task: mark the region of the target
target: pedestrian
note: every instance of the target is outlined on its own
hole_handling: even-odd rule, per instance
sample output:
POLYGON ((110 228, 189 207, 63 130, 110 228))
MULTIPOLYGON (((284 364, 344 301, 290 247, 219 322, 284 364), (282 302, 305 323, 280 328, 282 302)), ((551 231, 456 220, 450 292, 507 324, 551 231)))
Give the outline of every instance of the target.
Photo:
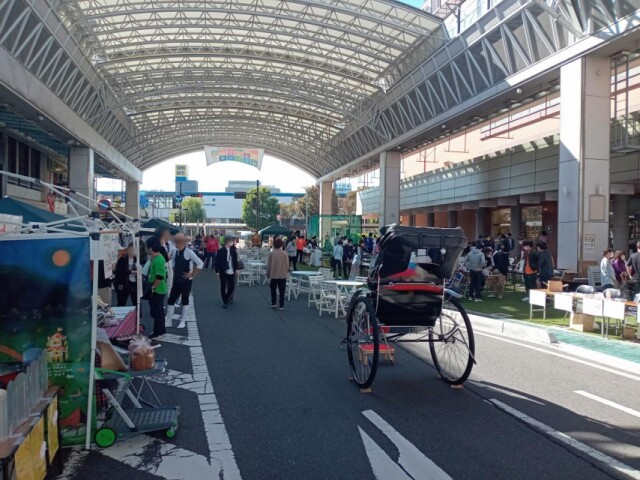
POLYGON ((297 263, 303 264, 303 259, 304 249, 306 245, 305 238, 302 236, 298 236, 296 240, 297 259, 297 263))
POLYGON ((343 275, 345 279, 349 278, 351 273, 351 269, 355 253, 355 249, 353 244, 353 240, 349 239, 345 245, 343 245, 343 275))
POLYGON ((612 264, 615 273, 616 279, 616 287, 624 291, 626 297, 626 287, 628 279, 628 275, 626 265, 626 254, 622 251, 619 250, 614 253, 614 258, 612 264))
POLYGON ((174 276, 174 281, 169 294, 165 326, 171 328, 176 301, 180 296, 182 308, 178 329, 185 328, 185 314, 189 307, 189 300, 193 279, 201 270, 204 264, 194 251, 186 246, 186 237, 182 234, 176 234, 175 239, 176 253, 172 260, 174 276))
POLYGON ((224 244, 218 251, 215 262, 215 271, 219 274, 221 286, 221 295, 224 309, 228 308, 230 304, 230 300, 233 296, 235 285, 235 278, 238 267, 238 261, 237 250, 233 246, 233 236, 223 236, 224 244))
POLYGON ((531 289, 535 289, 537 286, 538 256, 533 247, 533 242, 530 240, 524 240, 523 243, 523 278, 525 286, 526 294, 522 301, 529 301, 529 293, 531 289))
POLYGON ((134 244, 130 243, 127 248, 126 253, 119 258, 116 264, 115 271, 115 285, 118 307, 126 306, 129 297, 133 306, 137 306, 137 266, 136 268, 137 259, 135 253, 134 244))
POLYGON ((548 236, 547 231, 543 230, 539 233, 538 242, 543 242, 546 244, 548 241, 548 236))
POLYGON ((615 272, 613 268, 612 261, 614 254, 613 249, 609 248, 605 248, 603 252, 603 257, 600 263, 601 282, 601 286, 603 290, 614 288, 615 280, 615 272))
POLYGON ((171 233, 169 228, 165 227, 161 227, 156 230, 156 236, 159 240, 163 250, 161 253, 165 261, 167 273, 166 274, 166 281, 167 289, 170 290, 173 283, 173 270, 171 266, 171 260, 175 253, 175 248, 171 239, 171 233))
POLYGON ((374 241, 372 232, 371 234, 370 232, 368 236, 366 239, 365 246, 367 253, 373 253, 374 241))
POLYGON ((501 245, 499 249, 494 254, 492 258, 493 268, 492 274, 497 275, 496 295, 498 299, 503 299, 506 284, 506 280, 509 269, 508 245, 501 245))
POLYGON ((271 305, 271 309, 279 308, 280 312, 284 310, 284 301, 287 279, 289 275, 289 258, 286 252, 282 249, 283 245, 283 240, 279 238, 274 240, 273 244, 273 248, 268 257, 266 269, 266 276, 270 279, 271 305), (276 303, 276 293, 279 292, 279 304, 276 303))
POLYGON ((151 286, 151 292, 149 298, 150 314, 153 320, 153 331, 149 338, 155 338, 166 333, 165 325, 164 304, 165 297, 167 293, 167 283, 166 285, 167 271, 166 264, 163 253, 164 249, 157 236, 152 236, 147 241, 147 247, 150 260, 150 265, 147 277, 147 281, 151 286))
POLYGON ((542 287, 548 287, 548 282, 553 278, 554 272, 553 258, 551 256, 548 250, 547 244, 544 242, 539 242, 537 246, 538 248, 538 275, 539 281, 542 287))
POLYGON ((510 252, 514 251, 516 247, 516 243, 514 238, 513 237, 511 232, 508 232, 506 235, 507 240, 509 247, 509 252, 510 252))
POLYGON ((210 262, 211 266, 211 270, 215 268, 215 262, 217 253, 219 249, 219 241, 215 236, 211 235, 210 237, 207 237, 205 244, 205 253, 204 268, 207 268, 210 262))
POLYGON ((482 302, 482 286, 484 282, 484 277, 483 270, 486 265, 486 259, 483 250, 483 243, 479 240, 472 248, 465 258, 464 265, 470 273, 470 285, 468 299, 475 301, 482 302))
POLYGON ((338 243, 341 239, 340 233, 337 231, 336 230, 335 236, 333 242, 334 247, 338 245, 338 243))
POLYGON ((337 245, 333 247, 333 268, 334 278, 339 279, 341 278, 343 271, 343 251, 344 253, 343 244, 343 240, 339 239, 337 245))
POLYGON ((294 271, 297 271, 297 251, 294 237, 291 237, 287 242, 285 249, 289 259, 290 267, 292 267, 294 271))
POLYGON ((638 241, 636 245, 636 252, 632 253, 627 263, 627 272, 629 277, 632 281, 633 286, 632 287, 634 296, 640 293, 640 241, 638 241))

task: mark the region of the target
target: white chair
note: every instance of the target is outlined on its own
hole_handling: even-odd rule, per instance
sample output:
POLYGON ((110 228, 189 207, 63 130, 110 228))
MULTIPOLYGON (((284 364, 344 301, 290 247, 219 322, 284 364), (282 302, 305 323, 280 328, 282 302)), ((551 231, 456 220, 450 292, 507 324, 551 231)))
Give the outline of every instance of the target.
POLYGON ((329 312, 331 314, 336 315, 338 297, 336 291, 336 285, 320 281, 320 300, 318 305, 319 315, 320 317, 323 311, 329 312))
POLYGON ((355 281, 364 283, 366 285, 368 281, 368 277, 364 276, 356 276, 355 279, 355 281))
POLYGON ((319 308, 320 303, 321 299, 320 297, 321 293, 321 285, 323 278, 319 275, 317 276, 310 276, 308 279, 309 284, 308 301, 308 308, 310 308, 312 302, 316 308, 319 308))
POLYGON ((285 294, 287 297, 287 301, 290 301, 291 297, 292 292, 293 294, 295 299, 297 299, 299 294, 299 285, 290 275, 287 279, 285 294))
POLYGON ((244 269, 239 271, 238 276, 238 282, 237 280, 238 285, 245 285, 252 286, 254 282, 254 269, 247 265, 244 269))

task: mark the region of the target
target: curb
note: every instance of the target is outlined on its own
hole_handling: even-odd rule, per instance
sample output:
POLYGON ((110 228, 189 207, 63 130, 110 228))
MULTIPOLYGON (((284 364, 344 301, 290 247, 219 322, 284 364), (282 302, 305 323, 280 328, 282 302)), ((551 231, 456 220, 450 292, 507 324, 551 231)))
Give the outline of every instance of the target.
POLYGON ((503 319, 493 319, 473 314, 469 315, 473 328, 481 331, 494 333, 536 343, 541 343, 549 345, 558 343, 557 338, 551 332, 544 328, 515 322, 503 319))

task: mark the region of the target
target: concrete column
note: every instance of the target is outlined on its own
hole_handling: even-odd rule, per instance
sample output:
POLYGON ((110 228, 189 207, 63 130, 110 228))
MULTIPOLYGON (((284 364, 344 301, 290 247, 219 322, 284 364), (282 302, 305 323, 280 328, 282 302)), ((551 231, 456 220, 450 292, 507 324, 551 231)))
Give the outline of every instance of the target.
POLYGON ((510 207, 510 229, 513 237, 517 245, 518 238, 519 239, 522 226, 522 207, 519 205, 510 207))
POLYGON ((558 267, 576 270, 586 276, 586 267, 597 263, 609 241, 610 101, 610 58, 593 55, 575 60, 561 68, 561 101, 558 214, 558 267))
POLYGON ((458 212, 456 211, 449 211, 448 214, 448 227, 450 228, 454 228, 458 226, 458 212))
MULTIPOLYGON (((75 147, 70 149, 69 166, 69 188, 91 199, 95 199, 94 184, 94 152, 92 149, 83 147, 75 147)), ((77 195, 71 194, 71 198, 88 207, 92 210, 96 210, 93 204, 86 199, 77 195)), ((83 214, 86 212, 77 212, 83 214)))
POLYGON ((331 239, 330 235, 331 223, 327 218, 323 220, 322 215, 330 215, 334 212, 332 210, 333 188, 333 181, 324 181, 320 183, 319 201, 320 200, 319 210, 320 215, 319 230, 320 234, 318 239, 321 245, 324 245, 324 240, 327 235, 331 239))
POLYGON ((430 227, 434 227, 435 225, 435 213, 431 212, 433 213, 427 213, 427 226, 430 227))
POLYGON ((139 200, 140 184, 135 181, 126 181, 125 204, 125 214, 131 217, 135 218, 139 218, 139 200))
POLYGON ((611 209, 612 213, 611 218, 611 225, 613 240, 613 249, 625 252, 628 257, 629 241, 629 212, 630 196, 626 195, 611 195, 611 209))
POLYGON ((486 228, 487 218, 489 214, 489 209, 484 207, 477 208, 476 217, 476 223, 475 236, 473 237, 473 241, 476 241, 480 235, 490 234, 491 232, 484 231, 486 228))
POLYGON ((380 215, 380 227, 394 223, 399 223, 400 219, 400 190, 401 168, 401 156, 399 151, 387 151, 380 154, 380 178, 379 197, 380 205, 379 209, 380 215))

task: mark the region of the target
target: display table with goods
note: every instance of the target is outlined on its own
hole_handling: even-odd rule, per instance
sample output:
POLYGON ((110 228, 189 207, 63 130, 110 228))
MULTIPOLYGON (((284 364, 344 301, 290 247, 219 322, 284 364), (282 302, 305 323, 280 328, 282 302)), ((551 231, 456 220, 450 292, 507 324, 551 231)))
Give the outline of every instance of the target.
POLYGON ((155 348, 146 337, 139 335, 128 346, 128 365, 106 344, 98 340, 101 352, 101 367, 95 367, 97 404, 104 410, 103 418, 95 432, 94 439, 98 446, 105 448, 114 444, 118 439, 155 431, 164 431, 167 438, 173 438, 179 426, 180 407, 176 406, 162 406, 148 378, 165 374, 167 361, 155 358, 155 348), (143 398, 144 391, 152 395, 150 399, 143 398))
POLYGON ((55 476, 62 472, 62 462, 60 452, 60 418, 58 406, 59 387, 48 387, 47 359, 42 352, 27 367, 6 385, 6 389, 0 389, 0 477, 4 480, 41 480, 48 476, 55 476))

